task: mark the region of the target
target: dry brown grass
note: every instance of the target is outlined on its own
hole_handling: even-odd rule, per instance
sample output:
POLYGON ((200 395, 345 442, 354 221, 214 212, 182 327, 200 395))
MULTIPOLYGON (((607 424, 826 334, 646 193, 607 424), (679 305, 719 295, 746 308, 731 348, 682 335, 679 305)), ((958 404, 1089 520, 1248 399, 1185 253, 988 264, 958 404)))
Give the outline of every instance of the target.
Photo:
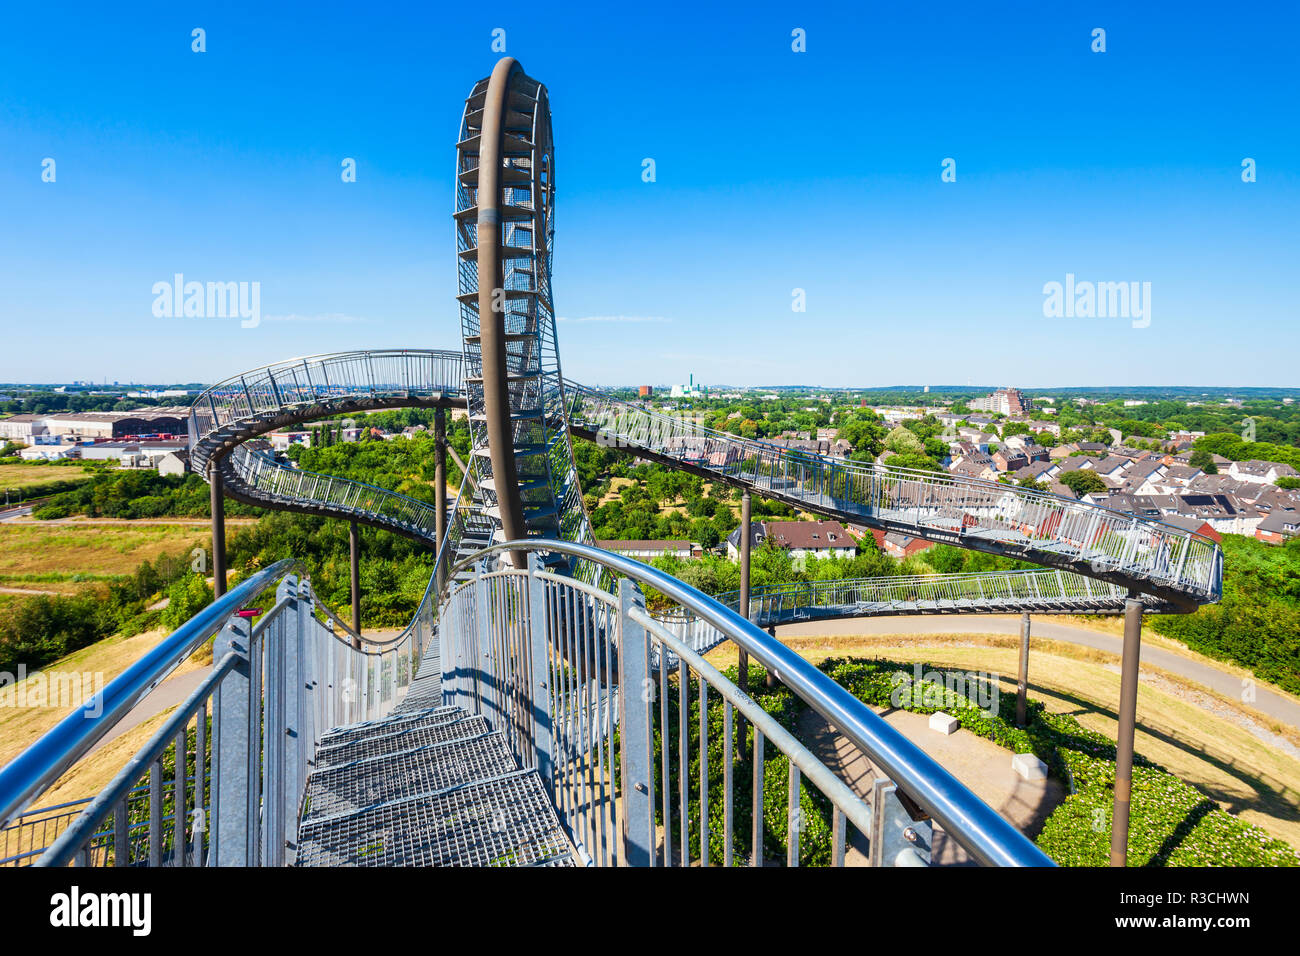
POLYGON ((130 574, 144 560, 154 560, 163 553, 176 553, 209 542, 205 525, 137 525, 124 521, 112 524, 80 524, 73 522, 56 524, 7 522, 0 524, 0 582, 18 586, 33 576, 51 575, 67 580, 78 574, 97 576, 130 574))
POLYGON ((92 471, 81 465, 45 465, 34 463, 30 464, 7 464, 0 467, 0 488, 17 489, 58 481, 71 480, 91 475, 92 471))
MULTIPOLYGON (((1160 688, 1144 683, 1139 686, 1137 750, 1236 814, 1300 848, 1300 761, 1255 736, 1233 713, 1267 727, 1269 719, 1222 697, 1214 701, 1223 708, 1216 714, 1184 698, 1174 687, 1192 687, 1177 677, 1143 665, 1143 673, 1152 672, 1161 678, 1160 688)), ((922 662, 1001 674, 1002 693, 1014 694, 1019 650, 1014 637, 959 635, 921 635, 802 637, 783 639, 785 643, 814 664, 830 656, 885 658, 905 663, 922 662)), ((1073 714, 1086 727, 1115 739, 1117 732, 1116 704, 1119 697, 1119 675, 1114 666, 1119 658, 1106 652, 1058 642, 1035 640, 1030 647, 1030 696, 1043 701, 1050 711, 1073 714)), ((736 653, 721 649, 711 656, 717 666, 735 664, 736 653)))
MULTIPOLYGON (((153 630, 128 638, 114 636, 61 658, 44 669, 47 674, 56 672, 101 675, 103 686, 159 643, 170 632, 163 630, 153 630)), ((0 707, 0 766, 9 761, 62 719, 73 708, 40 706, 36 707, 0 707)), ((211 663, 211 645, 206 645, 174 672, 175 677, 211 663)), ((60 802, 42 798, 41 804, 60 802)), ((25 683, 30 685, 36 678, 30 675, 25 683)), ((87 691, 93 691, 96 687, 88 686, 87 691)))

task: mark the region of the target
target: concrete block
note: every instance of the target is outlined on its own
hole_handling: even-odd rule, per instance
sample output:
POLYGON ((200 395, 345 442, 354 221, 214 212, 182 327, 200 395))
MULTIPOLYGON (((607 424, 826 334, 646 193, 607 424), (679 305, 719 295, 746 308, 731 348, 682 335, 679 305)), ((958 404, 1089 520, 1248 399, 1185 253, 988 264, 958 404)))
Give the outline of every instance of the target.
POLYGON ((936 712, 929 717, 929 728, 945 735, 949 735, 953 733, 960 727, 960 723, 958 719, 950 715, 943 712, 936 712))
POLYGON ((1024 753, 1013 756, 1012 768, 1025 780, 1043 779, 1047 777, 1047 765, 1032 753, 1024 753))

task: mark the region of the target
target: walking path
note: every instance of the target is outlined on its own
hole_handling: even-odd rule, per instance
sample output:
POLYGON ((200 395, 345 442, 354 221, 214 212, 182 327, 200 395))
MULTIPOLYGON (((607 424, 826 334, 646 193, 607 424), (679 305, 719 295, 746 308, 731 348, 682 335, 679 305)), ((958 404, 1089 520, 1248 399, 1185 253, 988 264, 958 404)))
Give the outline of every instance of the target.
MULTIPOLYGON (((787 625, 776 628, 778 638, 809 636, 884 636, 902 634, 986 634, 1019 636, 1020 617, 977 615, 955 615, 848 619, 787 625)), ((1212 662, 1190 658, 1166 649, 1145 644, 1141 648, 1141 662, 1194 682, 1232 701, 1242 702, 1243 678, 1218 667, 1212 662)), ((1122 638, 1076 625, 1040 618, 1032 619, 1031 632, 1033 637, 1066 642, 1121 655, 1122 638)), ((1254 688, 1255 698, 1248 706, 1300 731, 1300 701, 1257 683, 1254 688)))
MULTIPOLYGON (((1037 835, 1049 815, 1065 798, 1065 789, 1057 779, 1024 780, 1012 768, 1013 753, 962 728, 948 736, 929 729, 927 716, 896 709, 872 707, 879 715, 935 760, 1020 831, 1032 839, 1037 835)), ((869 799, 874 778, 886 774, 876 771, 866 757, 847 739, 833 730, 821 716, 810 710, 801 718, 800 735, 811 751, 862 797, 869 799)), ((977 865, 973 857, 935 823, 931 863, 946 865, 977 865)), ((868 865, 862 850, 862 840, 857 839, 846 854, 846 865, 868 865)))

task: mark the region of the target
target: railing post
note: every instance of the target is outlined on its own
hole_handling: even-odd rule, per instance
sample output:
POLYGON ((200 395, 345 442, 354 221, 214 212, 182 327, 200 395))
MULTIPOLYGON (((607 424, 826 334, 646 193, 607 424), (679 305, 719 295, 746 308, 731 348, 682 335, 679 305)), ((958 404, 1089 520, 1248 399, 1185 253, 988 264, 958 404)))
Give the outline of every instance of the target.
POLYGON ((882 777, 875 779, 872 791, 872 833, 869 840, 869 853, 871 866, 929 866, 931 862, 932 824, 929 819, 914 821, 898 796, 898 788, 891 780, 882 777))
POLYGON ((649 676, 649 647, 645 628, 630 617, 633 608, 644 610, 643 592, 627 577, 619 581, 620 619, 620 641, 618 652, 620 720, 620 778, 622 783, 624 860, 628 866, 652 866, 654 853, 653 732, 651 710, 654 698, 654 686, 649 676))
POLYGON ((529 551, 528 558, 531 684, 527 698, 532 706, 530 718, 534 747, 534 763, 549 790, 553 784, 553 755, 550 680, 550 637, 547 626, 546 599, 546 582, 536 576, 541 569, 540 557, 536 551, 529 551))
MULTIPOLYGON (((742 496, 740 538, 740 587, 738 605, 738 612, 745 620, 750 620, 750 579, 752 534, 751 529, 751 497, 747 490, 742 496)), ((741 648, 738 658, 738 680, 737 685, 743 692, 748 693, 748 653, 741 648)), ((746 737, 742 722, 739 731, 742 748, 746 737)))
POLYGON ((285 864, 285 849, 295 847, 298 828, 298 809, 306 778, 306 747, 311 735, 303 720, 307 712, 308 693, 305 654, 303 602, 300 598, 298 583, 294 577, 286 577, 277 588, 277 599, 290 601, 281 613, 275 636, 283 648, 275 656, 281 661, 284 683, 282 693, 283 708, 281 749, 283 754, 282 771, 278 792, 268 794, 268 801, 273 800, 280 809, 283 826, 274 847, 268 847, 268 866, 285 864))
MULTIPOLYGON (((283 863, 281 835, 284 831, 284 803, 280 796, 285 789, 287 724, 287 715, 285 690, 287 683, 283 618, 286 608, 262 630, 261 639, 265 654, 264 690, 265 696, 264 794, 265 799, 260 822, 262 828, 260 865, 277 866, 283 863)), ((276 592, 278 599, 283 591, 283 582, 276 592)))
POLYGON ((450 556, 437 555, 436 550, 442 547, 446 533, 447 511, 446 464, 446 445, 445 410, 438 407, 435 411, 435 540, 435 558, 441 558, 434 569, 438 578, 436 588, 439 594, 445 585, 447 569, 450 565, 450 556))
POLYGON ((486 570, 486 561, 481 561, 475 566, 474 585, 474 597, 477 634, 465 641, 465 647, 469 647, 471 641, 477 640, 476 655, 476 665, 470 673, 472 683, 471 697, 477 704, 477 711, 487 717, 493 731, 505 730, 495 716, 485 713, 490 699, 488 691, 491 686, 491 625, 490 586, 483 576, 486 570))
POLYGON ((352 519, 349 523, 350 588, 351 594, 352 626, 356 635, 352 639, 352 645, 354 649, 360 649, 361 617, 360 592, 359 559, 360 544, 358 523, 352 519))
POLYGON ((1024 728, 1026 721, 1026 707, 1031 619, 1029 612, 1022 614, 1017 689, 1016 718, 1016 725, 1024 728))
POLYGON ((223 679, 214 696, 212 755, 213 834, 211 840, 211 858, 214 866, 247 866, 255 864, 248 854, 252 828, 256 825, 248 813, 249 792, 254 788, 251 777, 252 675, 250 626, 247 619, 233 616, 215 638, 213 653, 214 666, 233 650, 241 659, 223 679))

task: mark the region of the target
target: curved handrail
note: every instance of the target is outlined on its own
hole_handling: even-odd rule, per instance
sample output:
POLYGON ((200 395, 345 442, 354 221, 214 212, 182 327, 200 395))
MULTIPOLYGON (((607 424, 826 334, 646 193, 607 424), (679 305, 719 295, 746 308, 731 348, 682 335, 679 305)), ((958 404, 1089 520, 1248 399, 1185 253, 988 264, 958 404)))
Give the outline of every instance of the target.
POLYGON ((1221 554, 1211 538, 1166 524, 1037 490, 961 476, 828 458, 736 436, 643 409, 573 382, 565 385, 574 402, 568 419, 575 430, 741 485, 802 508, 989 552, 1021 554, 1038 563, 1060 566, 1143 592, 1155 593, 1176 604, 1193 605, 1217 600, 1221 592, 1221 554))
POLYGON ((253 574, 191 618, 82 705, 71 712, 43 736, 0 770, 0 827, 8 823, 34 798, 61 776, 65 770, 87 753, 103 735, 223 625, 232 614, 297 565, 296 559, 283 559, 253 574))
POLYGON ((280 361, 242 372, 205 389, 190 407, 189 421, 191 469, 204 475, 209 459, 233 443, 279 427, 289 420, 308 420, 307 410, 329 405, 387 407, 463 399, 464 385, 460 352, 419 348, 333 352, 280 361))
POLYGON ((662 592, 721 631, 832 724, 905 791, 979 861, 988 865, 1051 866, 1049 858, 1022 834, 967 789, 954 776, 848 692, 807 661, 723 604, 657 569, 628 558, 585 545, 559 540, 523 539, 491 545, 458 563, 451 572, 466 568, 489 555, 512 551, 557 551, 600 565, 662 592))
MULTIPOLYGON (((790 582, 752 587, 750 594, 751 618, 762 618, 764 612, 807 608, 855 607, 854 617, 866 614, 916 613, 914 608, 890 608, 864 612, 859 605, 879 603, 947 602, 957 611, 978 611, 994 603, 1021 602, 1026 609, 1060 608, 1063 612, 1086 613, 1122 613, 1127 595, 1126 588, 1057 569, 1038 568, 1004 571, 848 578, 790 582)), ((717 600, 732 608, 739 606, 739 590, 718 593, 717 600)), ((1147 594, 1144 601, 1152 611, 1171 612, 1178 610, 1147 594)))
POLYGON ((344 518, 370 518, 374 523, 436 544, 437 511, 433 505, 400 493, 363 482, 290 467, 265 454, 241 446, 232 451, 222 474, 234 491, 256 498, 260 495, 300 503, 305 507, 335 512, 332 516, 344 518))

